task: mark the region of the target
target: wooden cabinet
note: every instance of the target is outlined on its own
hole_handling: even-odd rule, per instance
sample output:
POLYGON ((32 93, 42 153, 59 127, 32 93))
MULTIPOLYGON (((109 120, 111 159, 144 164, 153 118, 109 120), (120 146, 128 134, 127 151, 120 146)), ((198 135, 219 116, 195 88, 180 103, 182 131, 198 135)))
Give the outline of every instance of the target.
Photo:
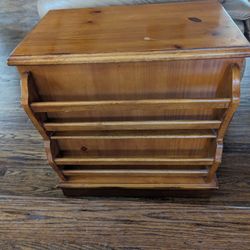
POLYGON ((240 94, 240 80, 245 57, 250 55, 250 48, 247 41, 221 6, 217 1, 201 1, 201 2, 131 6, 50 11, 16 49, 9 58, 9 64, 17 66, 21 76, 22 105, 31 120, 45 141, 45 147, 49 163, 58 174, 61 180, 59 185, 65 193, 90 189, 104 188, 208 190, 217 189, 216 172, 221 162, 224 136, 230 121, 239 104, 240 94))

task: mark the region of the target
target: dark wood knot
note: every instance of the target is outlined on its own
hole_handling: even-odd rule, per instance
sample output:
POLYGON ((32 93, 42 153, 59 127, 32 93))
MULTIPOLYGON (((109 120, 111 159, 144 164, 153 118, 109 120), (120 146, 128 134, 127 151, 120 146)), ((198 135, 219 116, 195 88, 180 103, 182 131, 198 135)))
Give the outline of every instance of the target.
POLYGON ((93 14, 98 14, 102 12, 101 10, 94 10, 89 13, 93 14))
POLYGON ((202 22, 202 20, 196 17, 189 17, 188 19, 193 22, 202 22))
POLYGON ((87 152, 87 147, 83 146, 81 147, 81 151, 85 152, 86 150, 87 152))

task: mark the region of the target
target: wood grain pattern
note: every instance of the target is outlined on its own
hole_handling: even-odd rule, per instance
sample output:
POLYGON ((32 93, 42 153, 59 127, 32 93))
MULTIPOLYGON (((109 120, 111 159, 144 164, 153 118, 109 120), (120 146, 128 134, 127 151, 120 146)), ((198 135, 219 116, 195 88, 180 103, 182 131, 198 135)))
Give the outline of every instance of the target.
POLYGON ((8 61, 8 65, 17 65, 21 66, 26 65, 44 65, 73 64, 87 64, 91 63, 95 64, 104 63, 123 63, 132 62, 151 61, 149 62, 158 61, 172 61, 185 60, 208 59, 233 58, 237 57, 242 58, 249 57, 249 47, 241 48, 234 48, 232 53, 229 48, 224 50, 219 48, 212 51, 210 49, 202 50, 202 55, 200 50, 194 50, 190 51, 182 50, 180 55, 180 51, 172 52, 151 52, 148 54, 144 52, 122 53, 116 53, 115 58, 113 53, 94 54, 92 55, 74 55, 76 54, 68 55, 57 55, 35 56, 12 56, 8 61))
POLYGON ((213 130, 176 130, 165 130, 149 131, 145 130, 143 131, 88 131, 84 132, 80 131, 72 132, 73 131, 58 132, 54 133, 51 137, 52 140, 73 139, 85 140, 90 139, 125 139, 146 138, 152 139, 155 138, 161 139, 180 138, 178 139, 185 138, 216 138, 216 132, 213 130))
POLYGON ((128 178, 130 175, 133 176, 133 174, 141 174, 142 176, 155 175, 165 175, 169 176, 174 175, 195 176, 202 177, 206 176, 208 172, 206 169, 186 170, 168 170, 170 169, 164 170, 146 170, 142 169, 136 170, 129 170, 131 171, 117 169, 99 170, 91 170, 87 169, 89 170, 74 170, 76 171, 68 170, 64 170, 63 173, 67 176, 75 176, 89 174, 89 175, 93 174, 116 175, 126 176, 127 174, 128 178))
POLYGON ((233 116, 239 105, 240 101, 240 70, 238 66, 239 65, 233 65, 231 71, 232 69, 231 80, 232 84, 231 85, 231 95, 232 100, 230 105, 224 116, 224 120, 221 125, 218 132, 218 139, 221 140, 222 140, 225 134, 231 120, 233 116))
POLYGON ((211 168, 210 169, 207 177, 207 181, 209 181, 215 176, 216 172, 218 169, 221 163, 222 159, 223 148, 223 144, 222 141, 218 140, 217 142, 217 146, 216 148, 214 162, 211 168))
POLYGON ((0 200, 0 206, 3 212, 0 218, 8 223, 0 223, 0 246, 8 249, 17 248, 36 248, 41 247, 57 249, 74 249, 78 248, 103 249, 117 249, 121 248, 134 249, 165 249, 166 245, 170 249, 209 249, 212 244, 215 249, 248 249, 250 228, 250 207, 243 208, 235 206, 226 207, 220 206, 171 204, 159 201, 151 202, 140 200, 126 201, 108 200, 104 202, 99 200, 78 200, 19 197, 6 197, 2 196, 0 200))
POLYGON ((156 191, 155 194, 156 198, 158 190, 161 197, 161 191, 167 191, 176 191, 176 193, 181 192, 182 196, 185 196, 185 191, 190 191, 194 193, 198 191, 198 194, 203 192, 217 190, 218 188, 217 180, 215 177, 211 182, 206 182, 204 177, 187 177, 179 177, 175 172, 175 176, 167 176, 163 175, 162 177, 153 176, 138 175, 138 173, 134 179, 130 174, 130 178, 125 178, 128 177, 128 173, 126 177, 117 175, 115 179, 108 175, 106 177, 106 182, 103 177, 98 176, 98 174, 88 175, 79 175, 76 177, 69 177, 68 181, 59 183, 58 185, 63 191, 65 195, 70 194, 69 197, 73 196, 78 196, 77 192, 79 191, 81 196, 88 192, 91 197, 93 191, 99 196, 105 194, 106 187, 109 191, 109 195, 116 196, 117 190, 126 191, 123 194, 127 192, 131 196, 137 196, 138 190, 141 191, 141 196, 143 196, 143 190, 146 195, 148 190, 152 191, 156 191), (134 180, 131 183, 130 179, 134 180), (71 189, 72 194, 69 193, 71 189), (136 182, 133 182, 136 178, 136 182), (86 179, 86 182, 82 181, 86 179), (104 191, 102 194, 102 188, 104 191))
POLYGON ((56 158, 55 161, 58 165, 81 165, 81 164, 85 165, 89 164, 90 165, 124 165, 122 164, 129 165, 134 165, 132 164, 139 165, 197 165, 209 165, 213 163, 213 158, 192 158, 179 157, 179 160, 177 157, 173 158, 167 157, 146 157, 148 158, 142 157, 125 157, 123 158, 116 156, 112 158, 112 157, 99 158, 95 156, 93 157, 81 157, 81 155, 70 156, 66 156, 62 158, 56 158))
POLYGON ((42 136, 43 138, 48 140, 49 138, 46 131, 45 130, 42 123, 44 120, 44 114, 40 115, 34 114, 30 106, 30 103, 39 100, 39 96, 37 91, 35 90, 35 86, 33 81, 32 79, 32 75, 28 72, 24 72, 21 76, 21 104, 34 125, 42 136))
POLYGON ((241 86, 241 103, 230 125, 224 140, 224 151, 222 164, 218 171, 220 189, 208 198, 201 197, 197 198, 169 197, 165 194, 159 199, 152 198, 104 197, 76 199, 64 198, 60 190, 54 187, 58 180, 56 174, 48 165, 40 136, 33 126, 20 106, 20 96, 19 77, 16 71, 5 63, 8 55, 15 46, 38 20, 36 9, 36 1, 30 0, 12 0, 10 1, 0 1, 1 10, 0 15, 0 35, 1 39, 0 54, 0 154, 0 175, 0 248, 5 249, 83 249, 117 249, 121 248, 134 249, 162 249, 166 246, 170 249, 211 249, 211 245, 216 249, 249 250, 250 218, 249 208, 250 204, 250 153, 250 118, 249 114, 250 106, 250 65, 247 59, 246 69, 241 86))
POLYGON ((208 129, 210 128, 215 129, 220 127, 221 121, 219 120, 195 120, 191 121, 187 120, 178 121, 178 120, 172 121, 152 121, 124 122, 67 122, 69 123, 63 122, 52 123, 54 122, 44 123, 44 127, 49 131, 68 131, 101 130, 129 130, 138 129, 142 130, 157 129, 157 130, 162 129, 208 129))
MULTIPOLYGON (((202 68, 197 70, 201 74, 195 81, 190 76, 194 66, 198 65, 197 61, 182 62, 187 67, 177 74, 173 70, 167 77, 168 85, 162 85, 161 73, 157 75, 159 69, 164 65, 168 69, 181 65, 175 62, 169 63, 140 63, 136 64, 135 76, 137 80, 134 85, 124 85, 123 77, 119 87, 114 88, 111 79, 106 78, 102 85, 97 85, 93 88, 96 82, 85 77, 85 88, 82 90, 82 86, 79 68, 93 73, 96 66, 75 65, 71 67, 58 65, 53 67, 32 67, 32 74, 37 81, 36 87, 41 97, 41 102, 31 103, 31 109, 35 112, 48 112, 47 120, 43 124, 45 130, 53 132, 80 132, 116 130, 133 133, 139 130, 190 129, 218 129, 224 132, 230 120, 227 116, 232 116, 235 109, 224 116, 225 110, 230 109, 234 84, 239 83, 239 74, 243 61, 238 59, 221 60, 206 62, 200 61, 202 68), (170 96, 179 99, 139 99, 140 95, 150 97, 154 95, 158 97, 162 86, 166 88, 166 93, 171 92, 170 96), (68 89, 65 80, 62 76, 63 68, 67 69, 71 68, 73 79, 67 78, 74 83, 76 89, 68 89), (157 70, 151 73, 158 81, 152 91, 151 82, 144 75, 144 68, 150 69, 152 67, 157 70), (99 108, 102 114, 101 121, 92 122, 94 115, 99 108), (106 96, 103 92, 104 85, 112 100, 99 100, 101 95, 106 96), (134 119, 141 119, 138 121, 126 121, 134 109, 134 119), (211 74, 207 75, 204 67, 205 65, 211 67, 211 74), (167 120, 154 120, 157 113, 167 120), (110 119, 110 115, 117 115, 121 121, 110 119), (44 85, 47 80, 55 80, 54 84, 44 85), (239 62, 232 69, 228 62, 239 62), (145 120, 145 112, 151 115, 150 120, 145 120), (77 98, 77 100, 86 99, 86 96, 90 101, 73 101, 77 98), (63 98, 70 100, 66 102, 58 101, 63 98), (140 85, 144 86, 140 92, 137 90, 140 85), (182 96, 193 97, 188 99, 181 99, 182 96), (215 62, 221 68, 222 72, 215 66, 215 62), (42 102, 52 98, 53 102, 42 102), (175 87, 170 83, 174 80, 176 82, 175 87), (192 120, 191 117, 200 118, 200 120, 192 120), (127 99, 121 100, 117 98, 122 96, 127 99), (78 98, 74 93, 78 88, 78 98), (200 99, 201 95, 210 98, 200 99), (180 120, 173 120, 174 116, 180 120), (45 82, 40 81, 42 76, 45 82), (185 120, 186 116, 191 120, 185 120), (188 92, 186 86, 189 85, 188 92)), ((130 165, 141 166, 183 166, 193 165, 212 166, 208 171, 208 178, 204 178, 203 182, 213 180, 216 171, 221 161, 217 161, 219 156, 213 158, 217 151, 215 142, 208 139, 202 140, 190 140, 184 136, 185 140, 175 137, 169 137, 170 141, 157 138, 158 141, 147 138, 122 138, 118 140, 111 137, 107 139, 82 139, 71 137, 65 138, 53 139, 58 146, 58 157, 49 157, 51 166, 70 166, 72 171, 79 173, 75 166, 89 165, 96 166, 126 166, 125 171, 129 171, 126 167, 130 165)), ((92 174, 96 180, 95 187, 101 187, 102 184, 107 186, 109 181, 113 186, 122 187, 126 178, 120 178, 116 175, 108 178, 104 175, 105 183, 101 180, 102 171, 95 170, 92 174)), ((174 187, 163 182, 168 179, 154 177, 156 180, 144 178, 144 187, 174 187)), ((184 179, 182 183, 178 183, 179 178, 172 177, 176 186, 190 188, 193 184, 191 180, 184 179)), ((117 74, 118 80, 120 72, 125 73, 127 68, 133 71, 130 64, 120 65, 117 74)), ((130 183, 134 182, 134 187, 141 182, 139 174, 133 174, 130 178, 130 183)), ((78 178, 78 182, 82 182, 82 187, 87 187, 88 179, 81 174, 78 178)), ((116 68, 116 64, 98 66, 99 70, 109 71, 112 67, 116 68)), ((26 67, 20 67, 18 71, 31 70, 26 67)), ((178 177, 177 173, 174 169, 174 174, 178 177)), ((209 184, 204 186, 210 188, 209 184)))
POLYGON ((100 108, 103 110, 112 108, 117 108, 122 111, 125 110, 125 111, 131 108, 131 105, 135 109, 162 109, 203 109, 208 108, 213 109, 215 108, 220 109, 229 107, 230 99, 228 98, 222 98, 220 99, 183 99, 153 100, 126 100, 104 101, 99 101, 79 102, 75 101, 71 102, 34 102, 30 105, 33 111, 38 113, 47 112, 70 112, 85 111, 94 110, 100 108))
POLYGON ((57 156, 59 153, 59 149, 57 143, 54 141, 49 140, 45 140, 44 143, 45 150, 47 157, 49 165, 51 166, 62 180, 66 180, 66 179, 63 173, 62 173, 54 160, 57 156))
POLYGON ((57 10, 49 12, 45 17, 15 50, 9 60, 10 65, 47 64, 82 63, 139 61, 191 59, 206 58, 244 57, 250 54, 249 49, 249 43, 233 22, 221 5, 216 0, 211 1, 198 1, 190 3, 178 3, 114 7, 81 9, 75 10, 57 10))
POLYGON ((188 179, 183 172, 183 180, 177 177, 182 173, 178 169, 181 165, 184 171, 190 171, 189 165, 207 167, 207 176, 200 177, 199 182, 202 188, 216 188, 215 173, 221 162, 223 139, 226 130, 239 102, 239 89, 241 70, 244 64, 243 54, 250 51, 249 45, 223 9, 216 1, 193 2, 190 9, 190 3, 144 5, 133 7, 114 7, 101 9, 95 12, 91 9, 53 11, 46 15, 10 56, 9 63, 16 57, 21 56, 14 65, 20 65, 20 58, 30 56, 31 67, 26 59, 18 68, 20 74, 27 77, 22 80, 24 107, 27 113, 45 140, 46 151, 49 162, 66 184, 74 178, 84 187, 94 180, 96 186, 116 184, 118 188, 130 182, 138 185, 173 188, 173 182, 178 187, 189 189, 198 179, 188 179), (128 132, 138 134, 138 131, 152 130, 150 131, 171 130, 182 130, 181 137, 184 130, 209 130, 217 136, 213 139, 207 138, 170 137, 166 138, 115 138, 81 139, 72 137, 55 139, 49 137, 56 132, 89 132, 115 131, 119 133, 128 132), (80 55, 84 58, 86 54, 98 57, 102 53, 113 53, 114 61, 97 63, 83 61, 77 64, 70 60, 65 66, 63 62, 54 66, 52 60, 49 66, 39 60, 40 56, 55 56, 55 50, 61 55, 80 55), (152 166, 152 172, 155 166, 178 166, 172 171, 173 178, 160 178, 152 173, 150 178, 143 177, 133 169, 129 170, 128 166, 139 167, 152 166), (165 52, 165 62, 160 56, 156 61, 152 60, 131 59, 125 63, 118 62, 116 53, 133 52, 135 57, 140 53, 152 56, 152 51, 165 52), (138 42, 138 35, 149 18, 148 26, 153 25, 151 29, 162 41, 155 39, 150 48, 138 42), (102 22, 90 29, 88 25, 93 22, 82 23, 82 16, 90 15, 103 16, 102 22), (87 169, 79 169, 79 166, 107 166, 106 170, 95 169, 91 174, 75 174, 87 169), (123 170, 126 174, 111 174, 107 175, 102 171, 109 171, 108 166, 125 166, 123 170), (211 12, 203 13, 201 17, 185 17, 186 11, 194 14, 204 7, 210 8, 211 12), (179 27, 172 38, 173 13, 184 16, 177 20, 179 27), (199 57, 194 53, 193 58, 200 60, 183 60, 182 49, 190 54, 200 51, 199 57), (63 167, 71 168, 75 175, 68 178, 64 176, 63 167), (128 37, 122 42, 114 31, 119 30, 128 37), (112 33, 108 27, 113 17, 117 15, 117 22, 113 25, 112 33), (48 34, 52 31, 58 35, 52 43, 48 34), (108 37, 113 40, 112 51, 106 42, 108 37), (167 55, 172 52, 177 56, 170 62, 167 55), (57 16, 63 16, 70 19, 66 24, 57 16), (196 32, 186 35, 182 27, 196 32), (229 44, 225 39, 229 32, 232 39, 229 44), (136 9, 138 15, 127 18, 136 9), (214 55, 213 61, 207 53, 207 49, 214 55), (54 43, 58 38, 61 42, 56 47, 54 43), (226 55, 217 59, 222 52, 226 55), (224 47, 218 48, 219 41, 224 47), (131 25, 131 21, 136 21, 136 25, 131 25), (154 16, 156 9, 159 17, 154 16), (162 30, 157 29, 164 23, 162 30), (166 43, 175 42, 174 46, 166 43), (215 28, 219 33, 213 34, 215 28), (89 40, 94 46, 89 46, 89 40), (35 57, 39 61, 32 61, 35 57), (175 54, 180 48, 180 53, 175 54), (68 30, 69 24, 73 24, 68 30))

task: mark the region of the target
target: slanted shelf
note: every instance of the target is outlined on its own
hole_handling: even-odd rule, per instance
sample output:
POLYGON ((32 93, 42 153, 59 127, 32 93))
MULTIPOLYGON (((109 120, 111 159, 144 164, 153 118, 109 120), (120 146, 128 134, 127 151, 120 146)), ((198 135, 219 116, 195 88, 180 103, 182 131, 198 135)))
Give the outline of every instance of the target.
POLYGON ((25 73, 22 78, 22 103, 29 116, 45 140, 45 146, 49 162, 61 178, 62 182, 59 186, 63 188, 93 188, 108 187, 131 188, 141 188, 214 189, 218 188, 215 178, 215 173, 221 161, 223 145, 223 137, 227 126, 239 102, 239 89, 240 71, 238 65, 231 65, 230 69, 231 75, 231 88, 225 89, 222 97, 219 83, 214 98, 185 98, 120 100, 68 101, 43 101, 38 92, 36 84, 31 72, 25 73), (118 116, 118 120, 102 117, 101 121, 82 119, 84 112, 95 112, 100 110, 108 114, 114 110, 126 113, 125 119, 118 116), (164 113, 165 119, 160 120, 152 115, 155 111, 164 113), (136 110, 141 116, 138 120, 129 116, 132 110, 136 110), (142 116, 144 109, 148 112, 146 117, 142 116), (184 116, 178 114, 178 110, 184 112, 184 116), (147 116, 151 111, 151 119, 147 116), (177 112, 174 116, 172 112, 177 112))

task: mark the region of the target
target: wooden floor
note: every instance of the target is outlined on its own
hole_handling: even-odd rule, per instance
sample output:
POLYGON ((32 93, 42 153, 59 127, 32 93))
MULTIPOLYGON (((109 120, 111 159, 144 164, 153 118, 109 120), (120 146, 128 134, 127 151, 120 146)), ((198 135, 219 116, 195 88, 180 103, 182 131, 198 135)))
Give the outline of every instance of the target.
POLYGON ((239 110, 235 116, 226 137, 223 162, 218 175, 220 188, 211 198, 164 198, 158 199, 140 198, 115 198, 87 197, 80 199, 64 198, 60 190, 55 188, 57 178, 46 162, 43 146, 41 139, 22 110, 19 103, 20 95, 19 79, 15 69, 6 66, 6 60, 9 53, 38 20, 35 0, 0 0, 0 7, 0 249, 132 249, 250 249, 250 61, 248 62, 242 85, 242 98, 239 110))

